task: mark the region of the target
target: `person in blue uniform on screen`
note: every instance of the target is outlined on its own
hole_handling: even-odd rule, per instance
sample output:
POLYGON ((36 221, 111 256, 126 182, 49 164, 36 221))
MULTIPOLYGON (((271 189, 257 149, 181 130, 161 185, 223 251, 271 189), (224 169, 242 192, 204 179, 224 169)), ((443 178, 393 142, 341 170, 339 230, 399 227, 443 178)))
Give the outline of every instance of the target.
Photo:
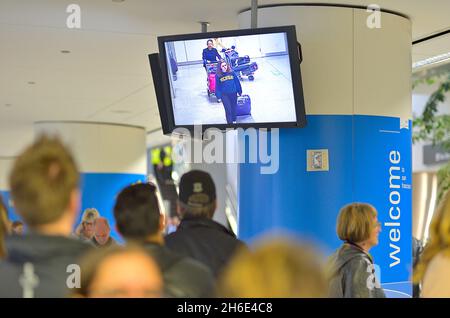
POLYGON ((207 48, 204 49, 202 55, 203 65, 205 68, 206 70, 206 64, 208 63, 220 61, 222 58, 218 52, 216 48, 214 48, 212 39, 208 39, 207 42, 207 48))
POLYGON ((242 95, 242 88, 238 77, 234 71, 232 71, 230 66, 224 61, 222 61, 219 68, 217 69, 216 78, 216 96, 218 100, 222 100, 224 106, 226 117, 227 124, 236 123, 236 119, 237 97, 242 95))

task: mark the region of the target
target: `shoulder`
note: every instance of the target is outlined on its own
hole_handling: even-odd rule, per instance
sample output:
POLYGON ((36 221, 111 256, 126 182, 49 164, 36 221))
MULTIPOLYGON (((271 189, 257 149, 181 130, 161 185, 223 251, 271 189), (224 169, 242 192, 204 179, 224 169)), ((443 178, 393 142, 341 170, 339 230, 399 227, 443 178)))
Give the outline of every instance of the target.
POLYGON ((372 272, 373 268, 373 264, 369 257, 363 253, 359 253, 361 254, 356 254, 344 262, 343 263, 342 268, 347 272, 349 271, 353 273, 367 273, 372 272))
POLYGON ((185 232, 185 230, 179 229, 178 230, 166 236, 165 236, 164 240, 166 245, 170 247, 173 243, 183 242, 184 241, 184 237, 186 236, 184 232, 185 232))
POLYGON ((184 256, 179 258, 178 262, 174 265, 177 268, 183 268, 185 271, 194 275, 198 275, 198 277, 205 277, 205 279, 212 278, 212 275, 210 269, 205 265, 204 264, 189 257, 184 257, 184 256))

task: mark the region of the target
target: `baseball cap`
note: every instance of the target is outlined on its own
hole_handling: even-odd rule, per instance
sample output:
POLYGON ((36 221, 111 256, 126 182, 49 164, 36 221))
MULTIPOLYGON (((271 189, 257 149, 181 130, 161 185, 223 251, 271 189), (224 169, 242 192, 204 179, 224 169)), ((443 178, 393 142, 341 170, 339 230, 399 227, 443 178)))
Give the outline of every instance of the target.
POLYGON ((192 170, 192 171, 185 173, 181 178, 179 186, 179 200, 185 204, 194 208, 199 207, 203 207, 212 203, 216 198, 216 191, 214 182, 211 177, 209 173, 203 171, 197 170, 192 170))

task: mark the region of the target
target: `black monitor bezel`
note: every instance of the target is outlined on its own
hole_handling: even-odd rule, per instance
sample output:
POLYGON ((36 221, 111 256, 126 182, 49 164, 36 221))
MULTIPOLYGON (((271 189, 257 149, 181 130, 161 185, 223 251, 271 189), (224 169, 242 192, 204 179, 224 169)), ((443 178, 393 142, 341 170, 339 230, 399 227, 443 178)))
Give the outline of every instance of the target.
POLYGON ((230 124, 202 124, 202 131, 212 128, 216 128, 221 130, 243 128, 243 129, 250 128, 301 128, 306 126, 306 114, 304 100, 303 89, 300 65, 301 61, 301 54, 297 40, 296 30, 294 25, 287 26, 271 27, 264 28, 244 29, 199 33, 176 35, 160 36, 158 39, 159 52, 161 71, 161 78, 165 102, 163 113, 160 105, 158 105, 160 110, 160 115, 165 115, 168 117, 160 120, 168 126, 164 134, 170 133, 177 128, 184 128, 194 132, 194 125, 176 125, 174 117, 172 100, 170 96, 170 84, 168 75, 170 71, 167 64, 165 43, 170 42, 211 38, 232 37, 239 36, 274 33, 286 33, 291 70, 292 84, 297 121, 289 122, 242 123, 230 124))

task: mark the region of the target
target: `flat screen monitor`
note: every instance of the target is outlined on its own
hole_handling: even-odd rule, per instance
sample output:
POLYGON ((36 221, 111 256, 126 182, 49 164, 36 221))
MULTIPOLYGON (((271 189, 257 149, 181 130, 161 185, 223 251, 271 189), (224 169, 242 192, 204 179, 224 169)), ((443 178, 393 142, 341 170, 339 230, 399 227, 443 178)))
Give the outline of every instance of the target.
POLYGON ((203 130, 212 127, 222 129, 243 127, 267 128, 284 127, 302 127, 306 125, 305 110, 300 67, 301 59, 301 49, 296 37, 295 26, 275 27, 167 36, 158 37, 159 53, 159 65, 153 62, 152 69, 164 133, 169 133, 178 127, 193 129, 194 125, 202 125, 203 130))

